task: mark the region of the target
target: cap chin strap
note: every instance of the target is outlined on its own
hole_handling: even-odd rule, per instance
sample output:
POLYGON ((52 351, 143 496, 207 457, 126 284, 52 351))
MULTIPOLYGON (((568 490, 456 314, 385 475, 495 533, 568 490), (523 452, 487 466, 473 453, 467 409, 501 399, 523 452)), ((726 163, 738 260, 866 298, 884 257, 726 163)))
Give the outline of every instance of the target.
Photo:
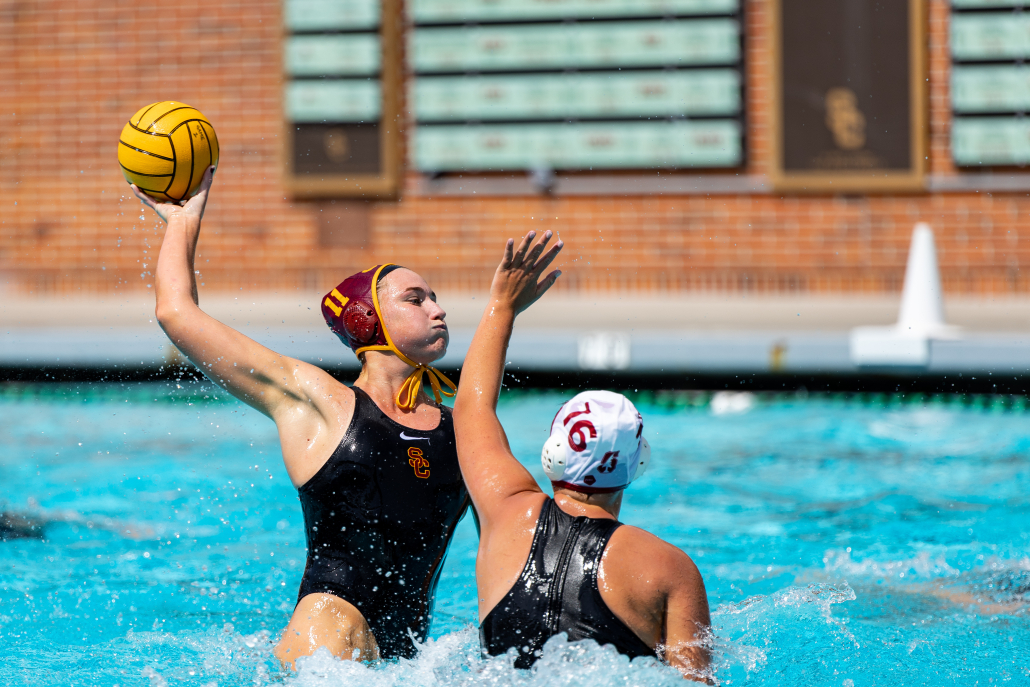
POLYGON ((378 301, 377 288, 379 276, 383 269, 393 263, 384 263, 377 271, 372 280, 372 299, 387 345, 377 345, 362 347, 355 351, 356 355, 369 350, 379 350, 392 352, 405 363, 415 368, 404 381, 395 398, 397 406, 404 410, 412 410, 417 403, 419 392, 423 385, 423 375, 428 376, 436 403, 442 403, 442 396, 454 397, 458 387, 445 375, 435 368, 421 363, 416 363, 401 352, 393 342, 385 323, 378 301), (441 383, 449 387, 450 391, 442 388, 441 383))
POLYGON ((441 372, 433 367, 422 364, 416 364, 401 353, 395 350, 396 354, 407 363, 415 367, 414 371, 408 376, 398 392, 396 399, 398 407, 407 410, 413 409, 416 404, 419 392, 422 387, 424 375, 428 377, 434 397, 437 403, 442 403, 442 396, 454 397, 457 390, 456 385, 441 372), (452 390, 451 391, 441 388, 441 382, 452 390))
POLYGON ((428 376, 430 387, 437 403, 442 403, 442 396, 454 397, 458 387, 443 373, 434 367, 414 362, 394 347, 377 345, 364 347, 357 350, 358 354, 371 350, 379 350, 392 352, 399 357, 402 361, 415 368, 404 381, 395 398, 398 407, 405 410, 412 410, 417 403, 418 395, 423 386, 423 376, 428 376), (450 391, 444 388, 449 387, 450 391))

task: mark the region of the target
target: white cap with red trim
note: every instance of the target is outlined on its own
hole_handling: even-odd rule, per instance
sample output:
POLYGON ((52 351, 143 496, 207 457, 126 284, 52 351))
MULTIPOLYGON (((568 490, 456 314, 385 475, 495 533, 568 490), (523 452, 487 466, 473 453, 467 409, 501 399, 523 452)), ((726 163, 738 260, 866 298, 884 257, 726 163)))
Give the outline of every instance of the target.
POLYGON ((562 406, 552 422, 550 437, 543 447, 541 459, 545 473, 555 486, 586 493, 614 492, 624 488, 645 471, 650 455, 650 448, 643 434, 643 419, 631 402, 623 395, 607 391, 587 391, 579 394, 562 406))

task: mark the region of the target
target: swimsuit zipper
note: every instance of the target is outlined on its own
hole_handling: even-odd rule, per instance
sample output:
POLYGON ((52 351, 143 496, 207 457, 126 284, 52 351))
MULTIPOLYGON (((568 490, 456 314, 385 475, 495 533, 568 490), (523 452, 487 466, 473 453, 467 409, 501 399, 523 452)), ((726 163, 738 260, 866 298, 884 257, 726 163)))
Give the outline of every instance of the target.
POLYGON ((579 531, 583 523, 578 517, 573 524, 562 548, 548 594, 549 600, 547 622, 550 635, 555 635, 558 631, 564 586, 573 548, 578 539, 579 531))

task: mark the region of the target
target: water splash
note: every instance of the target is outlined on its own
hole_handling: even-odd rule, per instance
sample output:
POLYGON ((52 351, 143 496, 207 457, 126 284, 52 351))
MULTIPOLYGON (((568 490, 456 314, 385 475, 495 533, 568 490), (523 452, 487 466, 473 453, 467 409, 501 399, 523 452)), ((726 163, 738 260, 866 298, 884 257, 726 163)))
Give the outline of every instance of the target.
POLYGON ((832 549, 827 551, 823 558, 826 571, 837 576, 881 578, 938 578, 958 575, 959 571, 947 563, 943 554, 933 555, 927 551, 920 552, 914 557, 882 561, 871 559, 857 561, 853 559, 850 551, 832 549))
MULTIPOLYGON (((630 660, 610 647, 591 641, 568 642, 563 634, 549 639, 538 662, 528 672, 514 669, 515 651, 503 656, 482 658, 476 630, 470 626, 420 645, 417 657, 371 666, 337 659, 324 649, 298 661, 298 671, 285 681, 292 687, 336 687, 340 685, 359 684, 369 687, 477 686, 506 687, 576 687, 585 684, 613 687, 627 685, 684 685, 681 673, 649 656, 630 660)), ((712 668, 698 677, 714 678, 724 685, 738 684, 764 669, 780 643, 777 636, 787 632, 796 645, 799 633, 811 647, 823 650, 830 646, 859 648, 855 638, 847 629, 847 619, 834 616, 832 606, 854 600, 857 594, 845 583, 835 585, 819 584, 784 589, 772 595, 751 597, 739 603, 722 605, 713 612, 714 633, 703 640, 713 651, 712 668), (823 632, 811 623, 812 618, 820 619, 823 632), (798 625, 808 628, 802 634, 795 631, 798 625)))
MULTIPOLYGON (((530 671, 514 670, 515 651, 503 656, 482 658, 475 629, 469 626, 420 645, 417 657, 371 666, 337 659, 324 649, 298 661, 298 670, 284 680, 291 687, 325 687, 355 684, 371 687, 475 686, 508 687, 570 687, 586 684, 607 686, 640 685, 684 685, 680 672, 649 657, 630 660, 609 646, 600 646, 594 641, 568 642, 564 635, 555 636, 544 645, 542 656, 530 671)), ((713 649, 713 665, 702 677, 714 678, 726 685, 743 683, 760 671, 788 644, 778 636, 787 633, 794 644, 790 653, 795 653, 799 636, 813 650, 825 651, 829 647, 854 651, 859 646, 847 627, 847 618, 835 617, 832 606, 854 600, 857 594, 845 583, 833 585, 820 584, 788 588, 767 596, 755 596, 738 603, 721 605, 713 614, 714 633, 703 640, 713 649), (822 621, 816 626, 811 621, 814 617, 822 621)))
POLYGON ((221 629, 213 628, 197 632, 189 631, 174 633, 156 631, 146 632, 129 631, 124 639, 112 642, 113 651, 139 657, 145 664, 138 674, 149 679, 153 686, 166 685, 170 679, 173 684, 187 683, 200 684, 194 681, 215 679, 217 683, 241 684, 252 681, 256 685, 267 685, 271 676, 279 672, 278 663, 273 659, 271 634, 264 630, 245 636, 235 631, 232 623, 225 623, 221 629))
POLYGON ((563 634, 553 637, 545 644, 541 657, 531 670, 514 669, 515 653, 487 658, 480 656, 477 632, 470 626, 420 645, 416 659, 402 659, 373 666, 336 659, 323 649, 304 659, 298 659, 298 672, 285 681, 291 687, 337 687, 341 685, 359 684, 365 687, 425 687, 445 685, 449 687, 472 687, 476 685, 490 685, 494 687, 577 687, 584 684, 609 685, 683 685, 683 679, 679 672, 651 658, 638 658, 631 661, 608 646, 601 646, 592 641, 568 642, 563 634))
POLYGON ((856 600, 856 592, 845 582, 837 584, 814 584, 803 587, 789 587, 770 595, 756 595, 739 602, 720 605, 712 614, 713 627, 716 635, 713 669, 721 684, 726 685, 743 682, 770 663, 778 663, 785 660, 796 661, 796 656, 824 652, 829 648, 842 652, 853 652, 861 647, 847 626, 848 618, 835 616, 832 606, 856 600))

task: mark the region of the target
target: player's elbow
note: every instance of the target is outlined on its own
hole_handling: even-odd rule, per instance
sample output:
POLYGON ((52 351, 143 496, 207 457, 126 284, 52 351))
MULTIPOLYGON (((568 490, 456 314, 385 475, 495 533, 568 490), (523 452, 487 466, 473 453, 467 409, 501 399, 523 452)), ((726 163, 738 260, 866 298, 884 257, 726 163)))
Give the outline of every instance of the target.
POLYGON ((167 299, 158 299, 155 309, 155 317, 162 328, 167 329, 174 326, 179 318, 180 312, 173 304, 169 303, 167 299))
POLYGON ((191 312, 197 308, 191 301, 187 302, 182 299, 163 299, 159 298, 155 308, 155 317, 164 331, 170 334, 175 331, 181 330, 187 326, 187 321, 190 317, 191 312))

